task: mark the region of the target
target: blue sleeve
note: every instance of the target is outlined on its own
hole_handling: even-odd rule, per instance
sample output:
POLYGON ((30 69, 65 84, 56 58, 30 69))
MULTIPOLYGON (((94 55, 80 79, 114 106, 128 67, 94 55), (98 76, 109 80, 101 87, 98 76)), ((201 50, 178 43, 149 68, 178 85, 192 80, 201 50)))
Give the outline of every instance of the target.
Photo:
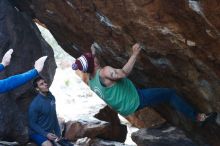
POLYGON ((0 64, 0 71, 3 71, 5 67, 4 66, 3 64, 0 64))
POLYGON ((38 110, 38 106, 40 109, 40 106, 35 104, 36 103, 32 103, 29 108, 28 114, 29 126, 32 130, 40 134, 41 135, 45 136, 46 137, 48 133, 49 132, 47 132, 39 126, 36 122, 38 118, 38 112, 39 114, 38 110))
POLYGON ((0 93, 3 93, 11 90, 17 88, 17 87, 22 85, 26 83, 38 75, 38 73, 36 69, 33 69, 24 73, 12 76, 2 80, 0 80, 0 93))

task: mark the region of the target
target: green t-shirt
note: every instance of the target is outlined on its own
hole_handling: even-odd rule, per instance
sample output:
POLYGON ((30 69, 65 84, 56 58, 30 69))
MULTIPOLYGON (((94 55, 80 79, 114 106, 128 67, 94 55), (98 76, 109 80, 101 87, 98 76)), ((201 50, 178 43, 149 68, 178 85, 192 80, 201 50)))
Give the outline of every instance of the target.
POLYGON ((101 98, 112 108, 122 115, 125 116, 127 116, 135 112, 138 107, 140 104, 139 97, 136 89, 133 84, 128 78, 124 78, 118 81, 110 87, 105 87, 101 84, 99 76, 100 69, 96 73, 95 77, 89 81, 89 85, 92 90, 101 98))

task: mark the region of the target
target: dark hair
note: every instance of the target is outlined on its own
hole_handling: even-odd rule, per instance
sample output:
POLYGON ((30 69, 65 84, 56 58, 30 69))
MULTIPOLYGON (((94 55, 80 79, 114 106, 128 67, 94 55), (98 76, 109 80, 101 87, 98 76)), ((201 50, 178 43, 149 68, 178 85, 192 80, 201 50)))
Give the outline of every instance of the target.
POLYGON ((37 82, 40 80, 45 80, 43 77, 39 76, 35 78, 33 82, 34 89, 35 88, 39 87, 38 86, 37 82))

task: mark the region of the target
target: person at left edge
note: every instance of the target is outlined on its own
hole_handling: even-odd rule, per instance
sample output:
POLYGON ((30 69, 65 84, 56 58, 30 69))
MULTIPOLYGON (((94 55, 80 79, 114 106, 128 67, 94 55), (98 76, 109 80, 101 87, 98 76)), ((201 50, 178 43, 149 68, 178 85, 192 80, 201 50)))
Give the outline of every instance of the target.
MULTIPOLYGON (((14 75, 4 79, 0 80, 0 93, 5 93, 14 89, 22 85, 23 85, 29 81, 37 76, 42 70, 44 66, 44 63, 47 58, 47 56, 44 56, 35 61, 35 63, 34 68, 30 70, 20 74, 14 75)), ((2 59, 2 61, 0 65, 0 71, 3 71, 7 65, 8 66, 10 64, 11 58, 13 51, 13 49, 9 49, 4 55, 2 59)))

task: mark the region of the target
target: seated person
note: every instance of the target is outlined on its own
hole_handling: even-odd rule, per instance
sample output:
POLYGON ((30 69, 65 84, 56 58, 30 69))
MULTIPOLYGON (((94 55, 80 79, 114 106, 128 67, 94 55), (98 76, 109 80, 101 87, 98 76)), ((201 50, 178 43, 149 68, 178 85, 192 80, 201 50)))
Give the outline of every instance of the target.
POLYGON ((49 90, 49 88, 47 82, 43 78, 39 76, 34 80, 33 85, 38 92, 38 94, 33 100, 29 107, 28 115, 29 121, 29 127, 30 139, 34 141, 39 146, 53 146, 53 142, 59 140, 61 137, 61 133, 60 129, 56 112, 56 105, 55 98, 49 90))

